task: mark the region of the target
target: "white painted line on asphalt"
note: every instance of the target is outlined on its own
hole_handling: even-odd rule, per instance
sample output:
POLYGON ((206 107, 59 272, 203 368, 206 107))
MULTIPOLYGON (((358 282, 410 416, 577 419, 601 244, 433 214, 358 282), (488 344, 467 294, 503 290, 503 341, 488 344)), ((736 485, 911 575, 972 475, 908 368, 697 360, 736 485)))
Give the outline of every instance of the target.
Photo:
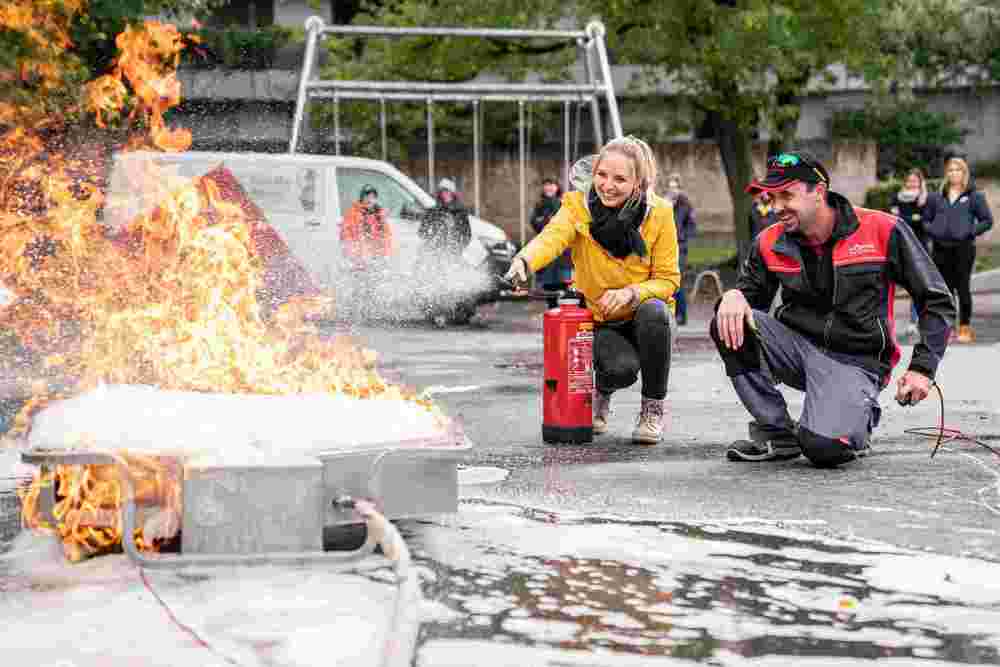
POLYGON ((451 386, 433 385, 424 390, 424 394, 428 396, 455 393, 465 393, 475 391, 483 388, 483 385, 451 386))

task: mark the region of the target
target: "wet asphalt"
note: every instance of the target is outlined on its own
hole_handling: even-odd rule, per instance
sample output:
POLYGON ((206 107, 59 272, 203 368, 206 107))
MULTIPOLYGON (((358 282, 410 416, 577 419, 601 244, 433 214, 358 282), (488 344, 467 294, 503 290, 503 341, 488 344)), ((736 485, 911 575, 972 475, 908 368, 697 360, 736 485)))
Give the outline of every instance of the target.
MULTIPOLYGON (((816 470, 804 458, 781 463, 736 464, 724 460, 725 446, 746 434, 747 418, 717 361, 702 309, 677 336, 668 397, 669 424, 660 446, 633 446, 629 437, 640 399, 637 386, 614 395, 610 433, 584 446, 546 446, 540 436, 542 350, 540 304, 504 303, 484 325, 441 329, 416 323, 402 328, 371 326, 356 333, 380 354, 382 368, 389 377, 430 391, 449 415, 461 417, 475 448, 466 463, 461 509, 456 517, 405 525, 419 559, 428 572, 425 594, 453 610, 455 618, 422 626, 419 664, 465 664, 475 652, 487 650, 480 664, 629 664, 627 657, 656 656, 735 664, 751 656, 794 665, 807 658, 900 658, 978 664, 1000 663, 1000 458, 970 443, 951 442, 932 460, 929 455, 934 442, 905 431, 940 423, 937 399, 913 408, 898 407, 887 389, 882 396, 883 417, 870 457, 834 470, 816 470)), ((1000 297, 981 297, 977 344, 952 348, 937 378, 945 394, 945 423, 1000 448, 1000 297)), ((787 392, 793 415, 802 398, 787 392)))
MULTIPOLYGON (((638 386, 614 395, 610 433, 585 446, 549 446, 540 439, 541 305, 505 302, 484 324, 438 329, 420 322, 366 324, 353 330, 359 341, 378 352, 383 375, 430 393, 449 415, 461 418, 474 448, 459 470, 460 502, 456 514, 399 522, 419 576, 422 601, 407 603, 407 614, 417 622, 415 650, 400 645, 395 664, 435 666, 651 667, 688 664, 840 667, 882 660, 891 665, 1000 664, 1000 458, 967 442, 950 442, 931 460, 931 441, 906 432, 939 423, 937 403, 900 409, 887 391, 882 397, 883 417, 870 457, 834 470, 817 470, 802 459, 779 463, 734 464, 723 458, 727 444, 746 435, 747 421, 707 337, 703 308, 677 336, 668 397, 668 425, 661 445, 633 446, 629 437, 640 400, 638 386)), ((392 606, 389 568, 371 563, 344 576, 323 568, 222 570, 195 574, 160 572, 140 576, 122 555, 101 557, 77 566, 15 550, 0 562, 1 654, 18 663, 86 667, 93 665, 374 665, 387 635, 385 615, 392 606)), ((938 377, 945 395, 945 423, 1000 448, 1000 294, 979 300, 978 343, 950 350, 938 377)), ((788 393, 793 414, 802 400, 788 393)))

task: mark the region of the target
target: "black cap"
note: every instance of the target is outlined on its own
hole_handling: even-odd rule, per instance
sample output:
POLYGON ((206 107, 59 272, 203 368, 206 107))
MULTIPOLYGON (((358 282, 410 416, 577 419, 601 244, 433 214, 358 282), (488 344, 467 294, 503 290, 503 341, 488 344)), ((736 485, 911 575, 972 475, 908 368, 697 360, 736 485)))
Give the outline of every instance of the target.
POLYGON ((379 195, 375 187, 369 184, 367 184, 362 187, 360 194, 359 199, 363 200, 367 195, 372 194, 379 195))
POLYGON ((745 191, 753 196, 763 192, 776 192, 784 190, 799 182, 812 184, 823 183, 829 186, 830 182, 829 174, 823 165, 811 154, 805 151, 789 151, 772 156, 768 159, 766 176, 762 179, 756 179, 747 186, 745 191))

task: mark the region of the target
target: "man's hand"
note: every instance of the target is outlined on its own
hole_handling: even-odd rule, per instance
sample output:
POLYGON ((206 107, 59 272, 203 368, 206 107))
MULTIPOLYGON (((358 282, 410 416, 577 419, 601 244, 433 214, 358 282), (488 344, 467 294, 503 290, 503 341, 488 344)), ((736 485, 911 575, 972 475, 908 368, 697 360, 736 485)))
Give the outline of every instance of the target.
POLYGON ((718 330, 724 344, 731 350, 738 350, 744 342, 744 321, 750 328, 754 328, 752 313, 752 308, 741 291, 735 288, 724 293, 716 315, 718 330))
POLYGON ((519 256, 515 256, 508 271, 504 276, 504 280, 510 282, 516 287, 528 284, 528 267, 525 259, 519 256))
POLYGON ((620 289, 606 290, 598 301, 598 305, 606 316, 611 316, 620 309, 627 307, 638 301, 639 294, 637 288, 631 286, 620 289))
POLYGON ((929 395, 932 384, 931 379, 925 375, 916 371, 908 370, 898 380, 897 387, 896 400, 902 405, 915 405, 922 401, 929 395))

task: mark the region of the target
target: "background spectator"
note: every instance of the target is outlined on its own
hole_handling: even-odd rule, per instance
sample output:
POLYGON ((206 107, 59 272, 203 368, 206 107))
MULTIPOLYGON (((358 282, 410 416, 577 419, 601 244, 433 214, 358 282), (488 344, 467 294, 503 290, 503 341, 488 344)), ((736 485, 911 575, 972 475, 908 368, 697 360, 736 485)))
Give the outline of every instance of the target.
MULTIPOLYGON (((545 178, 542 183, 541 197, 534 207, 530 215, 530 223, 536 235, 541 233, 552 217, 559 211, 561 205, 562 189, 554 178, 545 178)), ((572 280, 572 263, 569 249, 556 260, 536 273, 536 285, 546 290, 561 290, 572 280)))
MULTIPOLYGON (((913 169, 908 173, 901 189, 894 195, 890 205, 890 212, 908 224, 924 247, 928 246, 925 225, 925 218, 927 210, 928 193, 924 176, 921 170, 913 169)), ((912 338, 919 334, 917 325, 919 314, 915 303, 911 303, 911 321, 905 332, 908 337, 912 338)))
MULTIPOLYGON (((688 247, 688 241, 696 235, 696 221, 694 207, 682 189, 681 176, 677 173, 672 173, 668 180, 665 196, 672 204, 674 208, 674 217, 677 230, 679 253, 679 267, 682 276, 687 267, 688 247)), ((676 318, 678 325, 687 325, 687 304, 685 292, 682 285, 675 294, 676 308, 676 318)))
POLYGON ((975 333, 971 326, 972 304, 970 281, 975 262, 976 250, 975 239, 989 230, 993 224, 993 218, 984 194, 977 190, 966 162, 962 158, 953 157, 946 162, 945 179, 941 192, 929 198, 927 232, 933 243, 933 258, 950 289, 958 292, 959 310, 959 325, 957 341, 961 343, 974 343, 975 333))

